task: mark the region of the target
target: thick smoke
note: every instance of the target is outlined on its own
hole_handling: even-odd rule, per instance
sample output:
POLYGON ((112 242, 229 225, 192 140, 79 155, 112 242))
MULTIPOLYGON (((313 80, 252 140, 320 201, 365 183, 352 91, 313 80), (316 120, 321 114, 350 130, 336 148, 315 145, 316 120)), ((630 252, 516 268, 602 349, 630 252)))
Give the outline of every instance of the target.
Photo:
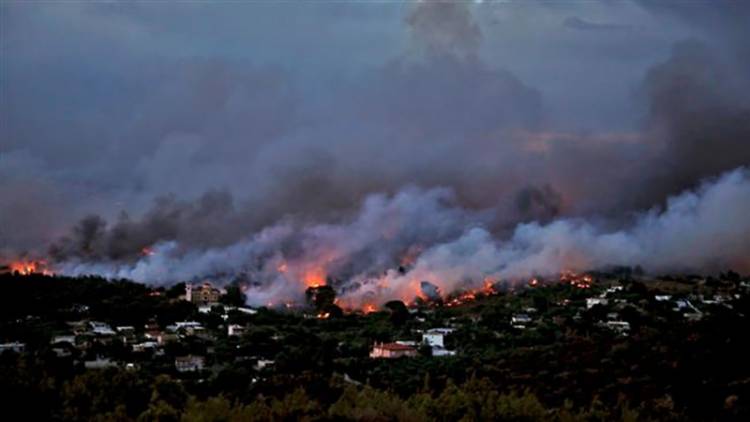
POLYGON ((699 187, 670 198, 665 209, 653 209, 639 215, 633 224, 620 229, 609 230, 582 219, 558 219, 547 224, 527 223, 519 225, 508 239, 498 239, 486 229, 486 213, 475 213, 459 207, 449 191, 408 189, 393 196, 375 195, 368 197, 354 218, 344 223, 315 225, 278 224, 228 247, 184 250, 174 241, 155 245, 151 254, 129 264, 100 261, 96 263, 68 263, 61 267, 66 274, 96 273, 154 283, 167 283, 205 278, 217 280, 238 278, 250 284, 249 301, 254 304, 299 299, 307 286, 328 283, 340 290, 342 302, 351 306, 378 304, 393 298, 412 300, 416 297, 480 287, 485 280, 516 280, 557 274, 565 270, 581 271, 618 266, 640 266, 650 272, 722 270, 729 268, 750 272, 750 220, 744 217, 750 212, 750 175, 746 169, 737 169, 699 187))
POLYGON ((585 269, 608 265, 641 265, 652 271, 744 268, 741 213, 747 210, 744 169, 702 186, 701 182, 750 163, 750 64, 748 50, 750 10, 743 2, 689 2, 589 2, 555 6, 534 2, 486 3, 424 1, 402 7, 344 4, 180 5, 179 14, 158 4, 3 4, 4 95, 0 96, 2 151, 0 158, 0 254, 12 259, 29 252, 51 257, 66 274, 96 273, 154 283, 210 278, 225 281, 238 278, 252 284, 254 304, 299 293, 301 285, 329 282, 351 303, 413 297, 424 280, 444 294, 487 277, 514 279, 568 268, 585 269), (277 31, 273 17, 296 21, 295 31, 277 31), (714 211, 718 198, 733 206, 714 211), (341 18, 327 26, 328 14, 341 18))

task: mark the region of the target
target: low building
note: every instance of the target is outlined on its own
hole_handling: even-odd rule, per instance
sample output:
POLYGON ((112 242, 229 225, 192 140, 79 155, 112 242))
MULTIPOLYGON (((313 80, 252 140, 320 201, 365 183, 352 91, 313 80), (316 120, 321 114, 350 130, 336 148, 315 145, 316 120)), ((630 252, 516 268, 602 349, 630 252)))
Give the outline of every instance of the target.
POLYGON ((177 357, 175 360, 175 367, 178 372, 193 372, 203 370, 205 362, 205 358, 201 356, 188 355, 183 357, 177 357))
POLYGON ((152 351, 156 349, 158 347, 159 343, 156 341, 144 341, 144 342, 133 344, 132 347, 133 352, 140 353, 148 351, 152 351))
POLYGON ((412 357, 417 356, 417 349, 413 346, 396 343, 377 343, 376 341, 370 353, 370 358, 389 358, 412 357))
POLYGON ((16 353, 20 353, 24 352, 26 344, 24 343, 19 342, 15 341, 17 342, 12 342, 4 343, 0 344, 0 354, 1 354, 6 351, 11 351, 16 353))
POLYGON ((453 350, 449 350, 443 347, 432 347, 431 349, 431 353, 433 357, 454 356, 456 355, 456 351, 453 350))
POLYGON ((275 360, 259 359, 253 367, 257 370, 263 370, 263 369, 272 367, 275 363, 275 360))
POLYGON ((625 321, 607 321, 605 324, 607 328, 619 334, 625 335, 630 332, 630 324, 625 321))
POLYGON ((89 360, 84 362, 84 367, 87 369, 103 369, 117 366, 117 364, 108 358, 97 357, 97 358, 93 360, 89 360))
POLYGON ((427 330, 423 333, 422 338, 422 342, 432 347, 445 347, 444 343, 444 339, 446 335, 452 333, 454 330, 450 328, 435 328, 427 330))
POLYGON ((228 336, 242 336, 246 331, 246 327, 242 325, 236 324, 229 324, 227 328, 228 333, 227 331, 228 336))
POLYGON ((53 337, 51 341, 50 342, 51 345, 56 345, 64 343, 68 343, 71 345, 75 345, 76 343, 76 336, 74 335, 59 335, 54 337, 53 337))
POLYGON ((587 298, 586 301, 586 305, 587 309, 590 309, 598 305, 605 306, 608 304, 608 300, 604 298, 599 297, 596 297, 592 298, 587 298))
POLYGON ((531 323, 532 321, 531 317, 527 314, 516 314, 511 317, 511 326, 515 328, 524 329, 527 325, 531 323))
POLYGON ((116 334, 114 330, 107 324, 102 322, 93 321, 89 322, 92 333, 98 336, 112 336, 116 334))

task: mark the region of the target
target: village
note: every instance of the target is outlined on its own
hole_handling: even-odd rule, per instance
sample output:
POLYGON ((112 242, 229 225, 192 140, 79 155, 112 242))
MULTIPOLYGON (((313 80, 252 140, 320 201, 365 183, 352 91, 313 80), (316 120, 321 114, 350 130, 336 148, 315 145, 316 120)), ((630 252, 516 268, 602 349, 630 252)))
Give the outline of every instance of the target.
POLYGON ((298 330, 338 331, 336 339, 355 329, 357 336, 349 336, 351 342, 339 341, 329 346, 332 359, 360 359, 383 360, 406 358, 444 359, 474 353, 476 336, 489 337, 508 345, 527 344, 530 339, 576 327, 606 335, 625 337, 648 323, 694 323, 715 312, 734 312, 734 303, 746 298, 750 284, 733 275, 727 280, 710 279, 655 282, 651 285, 609 277, 573 276, 563 274, 557 281, 546 283, 535 278, 520 288, 505 292, 490 290, 470 295, 457 293, 448 298, 409 307, 399 301, 388 302, 379 312, 343 314, 340 309, 331 313, 335 293, 328 285, 308 289, 309 304, 295 309, 278 310, 245 306, 241 292, 235 286, 233 300, 227 300, 229 293, 209 282, 181 284, 168 292, 163 288, 143 288, 141 292, 151 299, 159 299, 181 309, 178 315, 147 315, 143 325, 132 325, 132 314, 124 320, 102 318, 91 310, 93 304, 75 303, 60 313, 73 317, 63 321, 41 321, 42 316, 29 314, 11 321, 4 321, 0 352, 29 353, 46 352, 88 370, 118 367, 133 371, 146 370, 189 375, 194 378, 215 375, 233 364, 250 365, 255 375, 252 381, 257 382, 273 372, 277 359, 286 356, 285 349, 299 345, 289 343, 298 330), (11 332, 35 332, 21 327, 38 325, 43 322, 56 328, 47 332, 46 342, 9 336, 11 332))

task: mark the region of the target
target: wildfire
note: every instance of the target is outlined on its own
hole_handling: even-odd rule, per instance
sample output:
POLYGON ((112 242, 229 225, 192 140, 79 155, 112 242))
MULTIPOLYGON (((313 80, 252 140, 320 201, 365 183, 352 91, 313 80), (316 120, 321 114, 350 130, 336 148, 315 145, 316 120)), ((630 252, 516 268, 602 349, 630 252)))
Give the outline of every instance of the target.
POLYGON ((322 268, 317 267, 304 273, 302 279, 305 286, 314 288, 326 285, 326 275, 322 268))
POLYGON ((39 260, 37 261, 20 261, 12 262, 9 266, 11 273, 17 273, 23 275, 39 274, 46 275, 53 275, 53 272, 47 269, 46 261, 39 260))
POLYGON ((582 289, 586 289, 590 288, 593 282, 593 278, 587 274, 579 274, 572 271, 567 270, 560 273, 560 281, 569 284, 573 287, 582 289))
POLYGON ((497 291, 495 290, 493 281, 489 278, 485 278, 482 288, 475 289, 463 292, 458 295, 451 298, 444 304, 449 307, 461 305, 475 300, 481 295, 489 296, 497 293, 497 291))
POLYGON ((324 312, 326 313, 319 313, 317 316, 318 319, 328 319, 330 317, 330 313, 328 312, 324 312))
POLYGON ((377 311, 377 307, 375 305, 371 304, 366 304, 363 308, 363 312, 366 314, 372 313, 377 311))

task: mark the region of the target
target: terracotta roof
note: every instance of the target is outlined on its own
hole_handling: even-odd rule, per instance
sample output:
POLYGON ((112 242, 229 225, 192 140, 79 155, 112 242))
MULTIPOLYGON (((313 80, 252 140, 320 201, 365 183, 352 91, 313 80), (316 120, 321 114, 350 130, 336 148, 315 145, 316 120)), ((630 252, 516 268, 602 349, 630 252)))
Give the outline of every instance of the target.
POLYGON ((373 347, 392 351, 406 351, 415 350, 415 348, 411 346, 401 344, 397 343, 385 343, 381 344, 377 344, 373 347))

